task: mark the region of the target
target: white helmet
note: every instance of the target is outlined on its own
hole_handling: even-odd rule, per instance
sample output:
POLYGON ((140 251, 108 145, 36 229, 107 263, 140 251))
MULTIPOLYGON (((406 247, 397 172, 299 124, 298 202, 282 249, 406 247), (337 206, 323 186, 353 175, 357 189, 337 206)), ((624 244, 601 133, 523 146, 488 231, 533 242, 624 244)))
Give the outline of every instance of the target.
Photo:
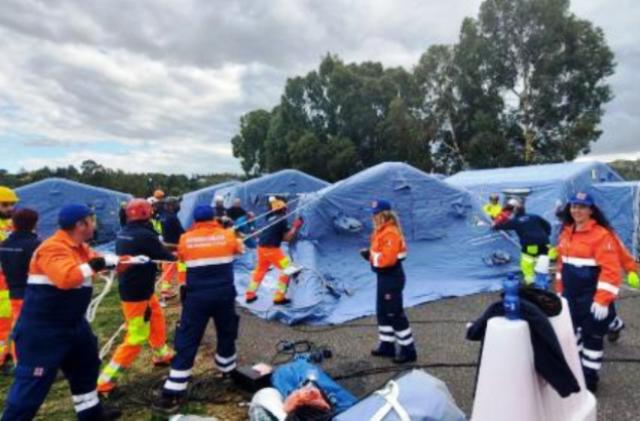
POLYGON ((147 198, 147 201, 152 205, 156 204, 158 201, 157 197, 151 196, 147 198))
POLYGON ((250 413, 257 409, 264 409, 279 421, 283 421, 286 419, 287 415, 284 409, 284 399, 277 389, 271 387, 269 388, 264 388, 255 393, 250 404, 250 413))
POLYGON ((507 204, 515 208, 520 207, 522 207, 522 202, 519 198, 513 197, 507 201, 507 204))

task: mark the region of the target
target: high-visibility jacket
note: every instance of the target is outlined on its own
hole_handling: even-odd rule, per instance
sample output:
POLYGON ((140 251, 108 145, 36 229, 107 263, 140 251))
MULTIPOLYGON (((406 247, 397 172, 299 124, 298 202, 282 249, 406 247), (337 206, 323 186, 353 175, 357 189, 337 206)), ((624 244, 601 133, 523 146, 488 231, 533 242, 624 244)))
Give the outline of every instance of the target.
POLYGON ((558 242, 558 257, 557 261, 556 290, 569 297, 578 297, 593 294, 593 300, 599 304, 607 306, 617 298, 621 281, 621 269, 618 244, 615 234, 598 224, 595 220, 590 220, 581 230, 577 231, 574 225, 565 226, 560 234, 558 242))
POLYGON ((498 203, 494 204, 490 202, 488 203, 487 203, 483 206, 483 210, 487 215, 493 219, 495 219, 502 211, 502 206, 498 203))
POLYGON ((407 252, 406 243, 399 228, 391 222, 387 222, 374 231, 371 238, 370 253, 370 263, 374 269, 382 269, 395 267, 400 261, 406 258, 407 252))
POLYGON ((13 226, 12 219, 10 218, 0 218, 0 242, 1 242, 5 241, 13 230, 13 226))
POLYGON ((87 262, 97 255, 86 243, 76 244, 67 232, 60 230, 41 244, 35 252, 30 264, 29 275, 21 318, 25 322, 74 324, 82 321, 92 296, 92 279, 94 272, 87 262))
POLYGON ((233 269, 233 263, 236 254, 242 253, 244 249, 242 240, 237 238, 233 230, 224 228, 214 221, 196 222, 180 239, 177 252, 179 260, 185 264, 187 269, 186 281, 187 291, 208 290, 214 290, 219 288, 232 287, 234 282, 233 269))

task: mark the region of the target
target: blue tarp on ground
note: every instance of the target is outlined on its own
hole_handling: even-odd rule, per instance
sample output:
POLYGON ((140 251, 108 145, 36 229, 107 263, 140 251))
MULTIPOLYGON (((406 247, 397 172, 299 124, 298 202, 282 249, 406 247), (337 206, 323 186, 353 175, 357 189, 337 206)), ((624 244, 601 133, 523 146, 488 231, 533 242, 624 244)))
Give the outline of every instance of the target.
POLYGON ((130 200, 132 196, 128 194, 58 178, 49 178, 15 189, 20 199, 18 207, 27 207, 37 210, 40 216, 37 229, 39 235, 43 238, 50 236, 57 228, 57 219, 59 210, 64 206, 70 204, 84 204, 94 209, 97 217, 97 242, 102 243, 112 241, 120 227, 119 220, 119 210, 122 202, 130 200))
POLYGON ((218 191, 238 184, 241 182, 234 180, 213 185, 191 192, 187 193, 182 196, 181 207, 180 211, 178 215, 182 225, 185 229, 191 226, 193 222, 193 212, 196 207, 202 205, 210 205, 218 191))
POLYGON ((276 194, 284 196, 290 199, 301 193, 306 193, 315 192, 329 185, 327 182, 297 170, 286 169, 219 190, 218 194, 222 194, 225 199, 225 206, 230 207, 234 198, 240 198, 243 206, 245 210, 260 214, 266 212, 268 196, 276 194))
MULTIPOLYGON (((408 165, 399 163, 384 163, 366 170, 313 194, 305 195, 297 206, 305 221, 298 240, 291 248, 293 260, 305 268, 290 287, 291 304, 285 307, 274 307, 271 302, 276 275, 275 270, 269 274, 259 293, 259 300, 247 307, 259 316, 291 323, 335 324, 375 313, 375 275, 359 255, 358 250, 367 246, 372 227, 370 205, 374 198, 385 198, 392 202, 401 220, 410 255, 403 264, 408 278, 404 296, 406 307, 449 296, 458 296, 497 289, 508 271, 517 269, 518 246, 501 234, 489 231, 489 221, 483 214, 479 203, 465 190, 452 186, 408 165), (497 251, 512 258, 511 264, 499 264, 489 259, 497 251)), ((236 282, 239 292, 245 291, 250 273, 238 264, 236 282)))
POLYGON ((603 212, 629 250, 633 252, 636 259, 639 255, 640 249, 640 181, 632 181, 630 182, 622 182, 594 184, 591 189, 591 192, 597 205, 603 212))
POLYGON ((599 162, 591 161, 587 162, 578 162, 480 170, 471 170, 458 173, 446 179, 448 183, 465 188, 472 192, 481 203, 486 203, 491 192, 501 193, 504 189, 525 188, 532 190, 526 201, 526 206, 528 211, 542 216, 555 226, 557 231, 558 226, 555 214, 556 206, 566 203, 567 199, 578 191, 586 191, 593 183, 616 181, 622 181, 621 177, 607 165, 599 162))

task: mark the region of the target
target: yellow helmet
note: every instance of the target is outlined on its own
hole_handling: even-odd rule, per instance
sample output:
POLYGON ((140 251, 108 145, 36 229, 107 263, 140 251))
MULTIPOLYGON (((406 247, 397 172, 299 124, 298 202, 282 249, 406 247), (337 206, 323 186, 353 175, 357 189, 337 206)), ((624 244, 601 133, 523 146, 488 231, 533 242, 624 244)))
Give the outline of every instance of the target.
POLYGON ((9 188, 4 186, 0 186, 0 202, 5 203, 16 203, 20 200, 16 194, 13 190, 9 188))

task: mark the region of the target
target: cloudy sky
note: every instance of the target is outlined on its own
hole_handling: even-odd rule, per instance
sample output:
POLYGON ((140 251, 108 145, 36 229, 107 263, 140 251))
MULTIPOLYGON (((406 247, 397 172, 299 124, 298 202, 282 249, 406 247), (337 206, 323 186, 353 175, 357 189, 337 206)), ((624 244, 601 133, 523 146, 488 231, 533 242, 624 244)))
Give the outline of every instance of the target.
MULTIPOLYGON (((88 1, 0 0, 0 147, 0 167, 15 171, 21 168, 78 164, 89 157, 106 166, 134 171, 151 170, 172 173, 203 173, 240 170, 231 154, 230 139, 237 131, 240 114, 259 107, 270 108, 278 101, 287 77, 314 69, 325 52, 336 53, 347 61, 377 60, 389 66, 402 65, 410 69, 430 44, 455 42, 464 16, 476 16, 480 0, 268 0, 239 1, 187 0, 88 1)), ((573 0, 573 12, 602 26, 618 63, 616 75, 610 79, 616 98, 608 105, 603 124, 604 134, 591 153, 598 158, 640 157, 640 25, 640 3, 636 0, 573 0)))

